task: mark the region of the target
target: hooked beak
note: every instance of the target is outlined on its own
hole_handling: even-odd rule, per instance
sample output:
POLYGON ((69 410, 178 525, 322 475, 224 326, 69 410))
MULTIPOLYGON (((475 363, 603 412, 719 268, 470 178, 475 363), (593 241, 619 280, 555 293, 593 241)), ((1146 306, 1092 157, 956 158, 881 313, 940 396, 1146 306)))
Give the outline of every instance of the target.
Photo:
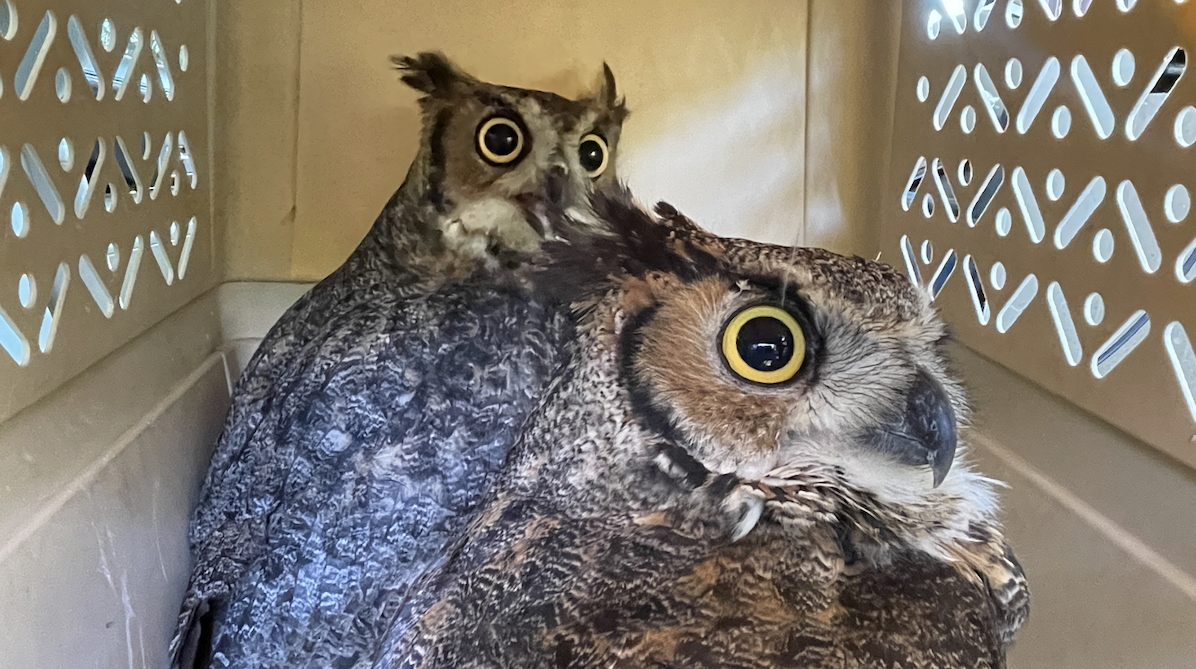
POLYGON ((928 465, 933 473, 933 486, 938 487, 943 481, 953 465, 957 442, 957 436, 955 416, 949 397, 941 385, 923 370, 919 369, 912 386, 907 395, 904 411, 893 423, 878 428, 871 436, 872 445, 881 451, 894 457, 902 464, 913 466, 928 465))
POLYGON ((551 221, 563 218, 563 203, 568 177, 567 167, 563 165, 554 165, 549 170, 539 191, 519 194, 514 199, 523 209, 527 222, 542 238, 550 240, 556 238, 551 221))

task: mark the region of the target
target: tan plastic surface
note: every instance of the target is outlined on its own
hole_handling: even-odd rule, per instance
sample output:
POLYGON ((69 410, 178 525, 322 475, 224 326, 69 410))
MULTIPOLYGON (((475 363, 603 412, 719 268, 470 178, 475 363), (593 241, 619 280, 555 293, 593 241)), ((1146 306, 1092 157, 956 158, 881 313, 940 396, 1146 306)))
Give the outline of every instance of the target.
POLYGON ((0 128, 0 347, 0 422, 22 409, 214 285, 208 144, 207 10, 202 1, 97 4, 80 0, 9 0, 0 6, 0 26, 10 30, 0 37, 0 128), (77 196, 96 143, 100 149, 89 197, 77 196), (112 22, 111 39, 101 36, 104 19, 112 22), (114 203, 106 207, 105 191, 112 188, 114 203), (117 153, 122 151, 127 170, 121 168, 117 153))
MULTIPOLYGON (((0 37, 0 139, 10 166, 0 184, 0 305, 32 346, 25 368, 0 349, 0 667, 160 667, 189 567, 185 523, 226 410, 229 385, 276 317, 317 278, 343 260, 398 182, 415 149, 414 95, 401 87, 386 61, 390 54, 439 47, 482 77, 575 95, 607 58, 632 106, 621 167, 642 197, 667 197, 719 232, 823 246, 903 264, 898 239, 932 240, 934 267, 948 248, 973 255, 986 274, 999 258, 1009 273, 1004 291, 990 290, 995 313, 1027 271, 1040 273, 1040 294, 1005 336, 979 325, 959 267, 939 298, 965 342, 1142 437, 1160 437, 1170 453, 1184 455, 1184 404, 1160 339, 1166 319, 1191 321, 1193 290, 1165 274, 1196 222, 1166 223, 1159 190, 1190 179, 1192 148, 1180 150, 1173 138, 1176 113, 1196 101, 1189 71, 1138 144, 1097 139, 1070 79, 1071 56, 1085 53, 1121 122, 1171 43, 1191 45, 1194 3, 1142 0, 1125 16, 1114 0, 1096 0, 1083 21, 1068 0, 1043 0, 1066 14, 1050 23, 1039 0, 1024 0, 1025 20, 1017 32, 1002 28, 1008 0, 997 0, 984 33, 971 30, 977 0, 962 2, 970 20, 966 39, 945 22, 933 44, 924 37, 928 10, 957 6, 944 0, 787 0, 570 3, 397 2, 140 0, 9 0, 20 18, 11 41, 0 37), (971 159, 977 177, 959 192, 965 205, 993 161, 1024 164, 1049 224, 1057 223, 1093 173, 1104 174, 1111 194, 1066 253, 1030 243, 1007 182, 978 228, 901 210, 897 200, 917 156, 971 159), (1012 115, 1049 53, 1062 59, 1061 80, 1029 135, 995 134, 969 77, 947 130, 930 130, 928 113, 955 63, 985 63, 1012 115), (196 158, 198 185, 137 204, 122 190, 113 214, 102 207, 102 186, 124 179, 112 159, 114 137, 123 136, 142 181, 150 179, 153 161, 140 159, 140 132, 150 130, 154 148, 182 128, 196 158), (1114 202, 1115 188, 1125 178, 1137 184, 1166 261, 1155 275, 1143 274, 1114 202), (150 52, 144 50, 122 101, 112 100, 111 79, 135 26, 157 31, 172 57, 175 100, 165 101, 150 52), (1089 372, 1090 355, 1139 303, 1154 319, 1149 338, 1102 382, 1089 372), (1052 273, 1062 283, 1086 354, 1077 367, 1067 365, 1043 295, 1052 273), (52 7, 58 27, 28 100, 20 101, 13 77, 41 19, 52 7), (107 142, 100 193, 82 219, 75 218, 72 198, 95 138, 107 142), (19 162, 26 141, 35 149, 67 208, 56 226, 19 162), (72 273, 52 350, 41 354, 36 341, 57 266, 64 261, 72 273), (105 80, 105 98, 95 102, 66 33, 70 15, 77 14, 105 80), (147 245, 127 310, 118 301, 133 241, 154 231, 163 242, 172 285, 147 245), (185 277, 178 277, 181 247, 170 244, 170 222, 193 217, 199 223, 185 277), (1135 51, 1138 71, 1124 90, 1109 84, 1112 53, 1124 43, 1135 51), (86 254, 115 303, 111 319, 79 276, 79 259, 86 254), (1117 234, 1113 260, 1098 267, 1091 262, 1091 235, 1102 226, 1117 234), (1085 326, 1081 310, 1090 285, 1103 293, 1109 310, 1100 328, 1085 326), (1044 128, 1059 105, 1070 108, 1072 125, 1066 141, 1055 141, 1044 128), (1003 66, 1011 54, 1024 61, 1024 81, 1016 92, 1003 87, 1003 66), (1059 203, 1043 196, 1046 171, 1058 166, 1067 178, 1059 203), (11 206, 19 200, 30 207, 28 236, 12 233, 11 206), (39 284, 32 309, 20 307, 19 278, 29 271, 39 284), (72 77, 72 100, 59 103, 53 83, 59 66, 72 77), (63 135, 76 145, 75 165, 63 171, 55 155, 63 135), (993 213, 1003 205, 1014 214, 1009 237, 993 233, 993 213), (112 53, 100 46, 99 22, 108 16, 117 30, 112 53), (964 103, 979 113, 971 136, 956 130, 964 103), (917 103, 915 83, 923 72, 934 82, 930 103, 917 103), (136 87, 143 72, 155 88, 146 104, 136 87), (115 273, 105 265, 110 241, 121 247, 115 273), (188 44, 188 72, 177 68, 177 46, 188 44)), ((978 356, 961 352, 958 362, 978 404, 977 427, 968 435, 983 470, 1013 484, 1005 496, 1011 536, 1032 580, 1035 612, 1010 660, 1015 667, 1189 667, 1196 610, 1196 556, 1187 524, 1196 502, 1194 473, 1057 397, 978 356)), ((943 205, 931 177, 918 192, 943 205)))
POLYGON ((633 112, 623 136, 620 170, 644 199, 667 197, 706 224, 721 231, 791 243, 799 238, 804 213, 807 3, 769 0, 734 3, 670 1, 646 4, 624 1, 584 4, 561 0, 488 4, 458 0, 437 4, 434 12, 424 2, 367 0, 347 10, 343 3, 323 0, 304 3, 301 17, 294 8, 236 7, 220 17, 222 44, 230 42, 220 69, 238 94, 221 102, 217 122, 229 131, 229 200, 222 206, 238 223, 229 227, 226 262, 228 279, 317 279, 335 267, 353 248, 404 174, 417 146, 415 94, 401 85, 388 60, 390 55, 437 47, 481 78, 577 96, 593 83, 603 59, 608 60, 633 112))
POLYGON ((904 15, 892 158, 885 196, 882 248, 892 263, 904 267, 923 285, 941 284, 940 304, 964 343, 1182 461, 1196 467, 1196 282, 1196 215, 1188 211, 1196 182, 1196 76, 1189 61, 1196 52, 1196 4, 1171 1, 1093 2, 969 0, 965 2, 918 2, 904 15), (986 210, 975 203, 999 164, 1003 180, 986 210), (925 176, 903 203, 919 158, 929 164, 925 176), (1000 132, 989 108, 1004 108, 1008 128, 1000 132), (970 161, 972 179, 965 185, 959 171, 962 160, 970 161), (977 29, 977 10, 992 8, 982 31, 977 29), (920 102, 919 78, 926 77, 929 94, 920 102), (1022 5, 1013 29, 1009 8, 1022 5), (944 174, 938 179, 934 167, 941 159, 944 174), (952 217, 952 193, 960 214, 952 217), (1007 67, 1021 72, 1007 80, 1007 67), (957 72, 958 96, 950 84, 957 72))

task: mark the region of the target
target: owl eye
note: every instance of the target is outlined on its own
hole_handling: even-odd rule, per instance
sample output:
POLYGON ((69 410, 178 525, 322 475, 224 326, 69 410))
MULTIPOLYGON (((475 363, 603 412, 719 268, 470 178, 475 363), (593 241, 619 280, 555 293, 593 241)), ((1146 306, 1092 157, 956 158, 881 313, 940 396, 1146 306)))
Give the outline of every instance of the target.
POLYGON ((723 330, 721 344, 722 355, 732 372, 743 379, 757 384, 774 385, 785 383, 796 377, 806 357, 806 340, 802 329, 795 318, 786 310, 770 305, 754 305, 741 310, 730 319, 723 330))
POLYGON ((498 116, 486 120, 479 126, 477 134, 477 149, 482 158, 488 163, 498 166, 504 166, 512 164, 523 155, 525 146, 524 133, 520 125, 510 118, 498 116))
POLYGON ((597 178, 606 170, 609 160, 609 149, 605 140, 599 135, 592 133, 584 136, 579 145, 579 158, 580 164, 590 178, 597 178))

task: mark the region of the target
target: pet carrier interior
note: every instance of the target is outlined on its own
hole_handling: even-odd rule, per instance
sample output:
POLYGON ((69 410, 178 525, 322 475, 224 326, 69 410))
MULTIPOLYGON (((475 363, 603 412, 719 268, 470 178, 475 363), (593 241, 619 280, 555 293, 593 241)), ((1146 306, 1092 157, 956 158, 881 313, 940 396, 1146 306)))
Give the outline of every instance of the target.
POLYGON ((934 296, 957 335, 956 359, 977 406, 968 442, 983 471, 1007 483, 1004 515, 1033 589, 1033 614, 1010 657, 1012 667, 1190 667, 1196 654, 1196 279, 1196 73, 1186 73, 1196 42, 1196 2, 1177 0, 816 0, 538 2, 416 1, 6 0, 0 3, 0 604, 0 667, 162 667, 190 564, 185 527, 240 369, 281 311, 346 258, 400 181, 414 155, 419 121, 414 92, 400 85, 388 57, 437 48, 482 79, 576 96, 608 61, 632 111, 621 138, 619 171, 643 202, 665 199, 718 233, 881 258, 934 296))

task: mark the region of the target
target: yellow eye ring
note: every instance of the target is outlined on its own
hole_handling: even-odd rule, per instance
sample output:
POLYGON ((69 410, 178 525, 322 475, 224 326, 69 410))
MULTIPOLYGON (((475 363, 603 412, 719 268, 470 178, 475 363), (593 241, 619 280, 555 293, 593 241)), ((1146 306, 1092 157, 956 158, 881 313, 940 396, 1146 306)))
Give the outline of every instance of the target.
POLYGON ((795 318, 786 310, 770 305, 754 305, 737 312, 724 327, 721 339, 721 353, 731 371, 745 380, 762 385, 775 385, 788 382, 798 375, 806 356, 806 341, 803 330, 795 318))
POLYGON ((589 178, 596 178, 606 171, 609 163, 609 147, 604 138, 594 132, 584 136, 579 143, 578 150, 580 163, 589 178), (596 146, 586 146, 592 144, 596 146))
POLYGON ((477 132, 476 141, 477 150, 483 159, 490 164, 498 166, 510 165, 523 155, 525 143, 524 132, 518 123, 511 119, 501 116, 496 116, 487 120, 480 125, 477 132))

